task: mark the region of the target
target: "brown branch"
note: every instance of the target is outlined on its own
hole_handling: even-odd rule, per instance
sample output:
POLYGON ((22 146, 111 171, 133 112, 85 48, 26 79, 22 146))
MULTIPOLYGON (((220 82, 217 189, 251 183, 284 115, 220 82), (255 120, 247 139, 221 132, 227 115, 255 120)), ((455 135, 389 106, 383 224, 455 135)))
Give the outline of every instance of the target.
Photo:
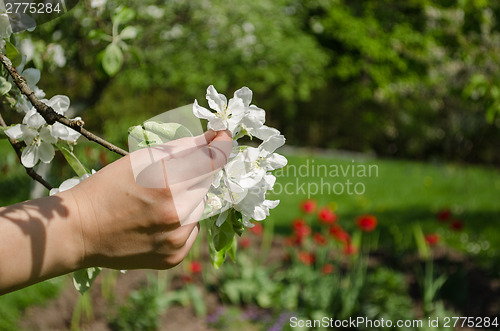
MULTIPOLYGON (((49 183, 42 177, 32 168, 28 168, 23 165, 28 175, 34 180, 38 182, 48 189, 50 190, 54 187, 49 183)), ((21 164, 22 164, 21 159, 21 148, 24 147, 24 143, 8 137, 8 139, 15 151, 21 164)), ((0 115, 0 126, 4 127, 8 127, 7 126, 1 114, 0 115)))
POLYGON ((35 95, 35 94, 28 85, 24 77, 20 75, 6 56, 0 52, 0 61, 6 69, 16 85, 22 93, 26 96, 37 111, 45 120, 49 124, 51 125, 58 122, 80 133, 88 139, 97 143, 111 151, 123 156, 129 154, 126 151, 116 146, 83 128, 84 122, 81 120, 71 120, 64 116, 55 112, 53 108, 40 101, 35 95))

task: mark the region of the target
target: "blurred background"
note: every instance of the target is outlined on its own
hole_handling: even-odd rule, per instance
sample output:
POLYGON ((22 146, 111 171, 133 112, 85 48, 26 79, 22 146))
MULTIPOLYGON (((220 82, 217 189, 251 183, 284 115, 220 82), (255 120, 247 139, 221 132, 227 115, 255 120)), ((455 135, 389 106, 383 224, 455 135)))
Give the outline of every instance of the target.
MULTIPOLYGON (((106 270, 91 294, 80 298, 65 277, 0 298, 0 322, 6 330, 22 326, 28 329, 168 329, 181 325, 187 329, 229 329, 239 322, 250 330, 286 328, 290 315, 306 318, 364 316, 426 320, 430 316, 463 316, 492 317, 500 310, 499 247, 500 141, 500 2, 484 0, 356 0, 258 0, 248 1, 194 0, 82 1, 68 13, 29 32, 16 35, 30 66, 43 71, 39 85, 49 96, 67 94, 72 101, 71 116, 82 116, 87 128, 126 149, 128 128, 167 110, 197 101, 206 106, 205 89, 211 84, 228 97, 239 87, 247 86, 254 91, 253 103, 267 111, 267 124, 279 129, 288 140, 281 152, 289 159, 289 169, 338 166, 375 166, 378 172, 366 177, 356 173, 298 176, 290 170, 277 175, 281 188, 291 182, 292 193, 274 192, 281 203, 264 223, 262 231, 243 235, 239 260, 214 272, 207 258, 204 237, 186 263, 167 274, 132 272, 124 276, 106 270), (363 184, 363 194, 311 191, 310 183, 332 185, 349 181, 363 184), (298 270, 294 275, 267 268, 245 254, 298 270), (125 317, 134 313, 156 312, 146 324, 136 326, 125 317), (322 300, 310 287, 324 281, 324 288, 338 288, 322 300), (373 230, 360 225, 368 215, 377 219, 373 230), (338 226, 350 239, 338 238, 338 226), (114 35, 118 49, 109 50, 114 35), (31 307, 39 302, 45 302, 45 308, 31 307), (303 183, 308 191, 295 189, 303 183), (320 234, 328 243, 321 245, 320 234)), ((7 142, 0 141, 1 158, 0 203, 5 206, 38 195, 7 142)), ((74 151, 88 167, 98 169, 115 160, 117 156, 81 139, 74 151)), ((40 170, 54 186, 75 175, 58 154, 54 166, 40 170)), ((20 122, 21 116, 14 112, 4 116, 9 123, 20 122)))

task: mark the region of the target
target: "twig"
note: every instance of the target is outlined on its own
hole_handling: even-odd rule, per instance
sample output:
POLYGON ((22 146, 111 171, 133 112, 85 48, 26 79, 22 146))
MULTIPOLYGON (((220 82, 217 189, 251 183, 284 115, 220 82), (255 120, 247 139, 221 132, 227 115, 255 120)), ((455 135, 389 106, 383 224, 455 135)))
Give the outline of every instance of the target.
MULTIPOLYGON (((49 183, 42 177, 32 168, 28 168, 23 165, 28 175, 33 179, 41 184, 45 187, 50 190, 54 187, 49 183)), ((18 157, 21 164, 22 164, 21 159, 21 149, 24 145, 24 143, 8 137, 8 139, 10 143, 14 149, 18 157)), ((0 115, 0 126, 4 127, 8 127, 7 126, 1 114, 0 115)))
POLYGON ((45 120, 49 124, 53 124, 57 122, 69 127, 85 136, 86 138, 99 144, 111 151, 123 156, 129 154, 126 151, 116 146, 83 128, 84 122, 81 120, 71 120, 64 116, 55 112, 53 108, 40 101, 35 95, 35 94, 28 85, 24 77, 19 74, 10 61, 4 54, 0 53, 0 61, 6 69, 16 85, 22 93, 26 96, 37 111, 45 120))

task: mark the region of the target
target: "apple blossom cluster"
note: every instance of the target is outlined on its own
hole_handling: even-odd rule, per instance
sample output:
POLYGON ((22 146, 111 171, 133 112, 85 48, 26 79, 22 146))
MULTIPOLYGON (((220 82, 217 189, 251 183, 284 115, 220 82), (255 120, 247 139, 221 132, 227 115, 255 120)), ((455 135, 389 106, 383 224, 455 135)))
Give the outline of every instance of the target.
MULTIPOLYGON (((22 164, 28 168, 32 168, 40 161, 44 163, 50 163, 54 157, 55 153, 54 145, 58 143, 60 140, 72 143, 80 137, 80 133, 62 124, 57 122, 51 125, 47 124, 45 120, 37 111, 29 102, 24 95, 18 94, 17 99, 16 110, 26 113, 21 124, 17 124, 6 130, 5 133, 10 138, 25 142, 26 146, 22 151, 21 160, 22 164)), ((59 114, 64 115, 69 108, 70 104, 70 100, 67 96, 61 95, 56 95, 49 100, 45 99, 40 100, 51 107, 59 114)), ((29 69, 23 70, 18 67, 17 69, 26 79, 28 83, 39 96, 44 95, 44 92, 34 86, 40 77, 40 72, 36 69, 29 69), (34 81, 29 77, 35 77, 34 81), (30 74, 26 72, 30 70, 30 74)))
POLYGON ((271 172, 287 165, 287 159, 274 151, 285 143, 285 138, 278 130, 265 125, 265 111, 251 104, 252 92, 247 86, 237 90, 229 101, 211 85, 207 90, 206 98, 210 107, 215 113, 203 107, 195 100, 193 107, 193 113, 198 118, 208 120, 208 128, 217 131, 229 129, 233 137, 233 149, 225 167, 214 176, 214 180, 207 196, 207 206, 205 215, 209 217, 219 214, 215 225, 219 227, 228 219, 231 208, 240 213, 243 225, 247 227, 254 227, 250 220, 261 221, 269 216, 269 212, 279 204, 279 200, 266 200, 266 192, 273 189, 276 178, 271 172), (258 147, 240 146, 237 140, 245 136, 258 138, 261 142, 258 147))

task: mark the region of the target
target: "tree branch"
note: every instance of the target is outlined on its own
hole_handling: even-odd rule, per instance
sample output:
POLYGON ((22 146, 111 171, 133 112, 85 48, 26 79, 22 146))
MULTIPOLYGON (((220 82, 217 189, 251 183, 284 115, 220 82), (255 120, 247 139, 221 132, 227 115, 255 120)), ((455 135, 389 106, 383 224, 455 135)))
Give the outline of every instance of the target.
MULTIPOLYGON (((23 165, 28 175, 34 180, 38 182, 48 189, 50 190, 54 187, 43 178, 32 168, 28 168, 23 165)), ((24 143, 8 137, 8 139, 15 151, 21 164, 22 164, 21 159, 21 148, 24 147, 24 143)), ((1 114, 0 115, 0 126, 4 127, 8 127, 7 126, 1 114)))
POLYGON ((81 120, 71 120, 64 116, 55 112, 53 108, 40 101, 35 95, 35 94, 28 85, 24 77, 20 75, 6 56, 0 52, 0 61, 6 69, 16 85, 22 93, 26 96, 37 111, 45 120, 49 124, 51 125, 58 122, 80 133, 88 139, 101 145, 111 151, 123 156, 129 154, 126 151, 116 146, 83 128, 84 122, 81 120))

